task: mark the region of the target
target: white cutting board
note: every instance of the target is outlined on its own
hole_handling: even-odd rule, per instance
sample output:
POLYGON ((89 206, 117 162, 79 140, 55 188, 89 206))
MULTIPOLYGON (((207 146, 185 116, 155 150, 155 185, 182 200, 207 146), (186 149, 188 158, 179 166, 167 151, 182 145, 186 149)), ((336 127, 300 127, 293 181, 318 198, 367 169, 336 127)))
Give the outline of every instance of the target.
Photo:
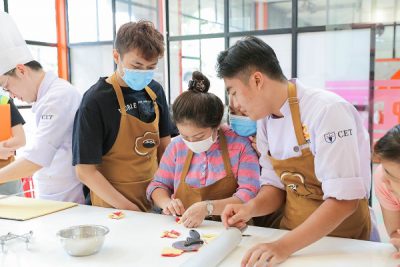
POLYGON ((47 200, 28 198, 23 197, 11 196, 11 197, 0 199, 0 218, 3 219, 18 220, 22 221, 27 220, 59 211, 73 207, 79 205, 71 202, 63 202, 47 200))

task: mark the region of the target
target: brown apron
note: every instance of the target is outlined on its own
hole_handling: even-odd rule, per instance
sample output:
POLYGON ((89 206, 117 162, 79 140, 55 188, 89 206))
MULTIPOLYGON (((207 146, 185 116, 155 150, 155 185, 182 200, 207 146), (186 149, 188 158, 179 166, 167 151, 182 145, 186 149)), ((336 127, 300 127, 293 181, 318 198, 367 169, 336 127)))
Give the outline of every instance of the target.
POLYGON ((193 155, 193 153, 190 149, 186 158, 182 171, 180 182, 177 190, 175 194, 175 198, 180 199, 184 205, 185 209, 189 208, 192 204, 206 200, 216 200, 225 199, 233 196, 236 191, 238 187, 237 180, 233 175, 229 156, 228 151, 226 139, 224 135, 220 129, 219 132, 219 140, 221 148, 226 175, 225 177, 210 185, 204 187, 198 188, 193 188, 186 183, 185 180, 188 173, 193 155))
MULTIPOLYGON (((299 108, 299 104, 295 84, 289 83, 288 90, 289 102, 293 124, 298 144, 301 148, 302 155, 298 157, 294 157, 283 160, 274 159, 268 152, 269 158, 276 173, 285 186, 286 192, 286 201, 282 219, 280 225, 281 229, 287 229, 291 230, 303 223, 323 202, 323 192, 321 188, 321 183, 316 176, 314 166, 314 157, 304 137, 299 108)), ((371 228, 371 222, 367 199, 362 199, 359 203, 357 210, 340 224, 329 236, 369 240, 371 228)))
MULTIPOLYGON (((157 155, 157 151, 160 141, 158 129, 159 119, 159 110, 156 101, 156 95, 147 85, 145 89, 149 95, 153 102, 156 116, 153 122, 147 123, 143 122, 137 118, 126 113, 125 104, 121 88, 116 79, 115 72, 111 77, 111 81, 117 97, 121 113, 120 127, 114 144, 108 153, 102 157, 102 163, 97 166, 98 171, 113 185, 113 187, 143 211, 149 210, 151 206, 146 197, 146 190, 148 185, 151 181, 158 167, 157 155)), ((91 197, 92 205, 104 207, 112 207, 104 201, 91 190, 91 197)))

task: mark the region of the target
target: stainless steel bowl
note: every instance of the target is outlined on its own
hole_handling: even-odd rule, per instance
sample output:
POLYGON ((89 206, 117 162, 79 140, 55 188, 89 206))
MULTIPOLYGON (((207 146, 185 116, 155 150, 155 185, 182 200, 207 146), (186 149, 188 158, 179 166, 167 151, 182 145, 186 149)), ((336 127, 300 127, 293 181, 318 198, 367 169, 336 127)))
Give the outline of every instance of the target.
POLYGON ((98 252, 101 248, 104 242, 105 236, 109 231, 107 227, 99 225, 77 225, 61 230, 57 232, 57 236, 59 237, 63 247, 68 254, 72 256, 86 256, 91 255, 98 252))

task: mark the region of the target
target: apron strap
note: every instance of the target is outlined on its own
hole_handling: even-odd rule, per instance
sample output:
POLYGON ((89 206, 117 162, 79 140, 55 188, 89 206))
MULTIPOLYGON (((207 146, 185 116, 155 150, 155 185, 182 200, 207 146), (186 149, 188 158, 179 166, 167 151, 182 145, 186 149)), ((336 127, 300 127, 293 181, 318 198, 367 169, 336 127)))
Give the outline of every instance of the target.
POLYGON ((220 138, 222 154, 223 158, 224 166, 226 173, 226 175, 233 177, 232 169, 229 155, 228 150, 226 138, 222 131, 223 130, 219 130, 219 138, 220 138))
POLYGON ((300 147, 301 146, 307 144, 307 142, 304 136, 300 113, 299 104, 299 100, 297 96, 297 92, 295 84, 288 82, 288 100, 291 112, 293 124, 297 140, 297 141, 300 147))
POLYGON ((120 107, 121 115, 124 116, 127 114, 126 111, 125 107, 125 103, 122 92, 121 88, 117 81, 117 76, 115 72, 111 77, 111 82, 113 86, 114 90, 116 93, 118 102, 120 107))
POLYGON ((152 100, 154 102, 157 98, 157 97, 153 90, 148 86, 146 86, 145 89, 148 94, 152 100))
POLYGON ((158 105, 156 101, 157 97, 156 93, 148 86, 146 86, 145 89, 148 95, 149 95, 153 102, 154 108, 156 115, 156 117, 159 117, 159 110, 158 105))
POLYGON ((192 152, 189 148, 188 150, 188 153, 185 161, 183 167, 181 175, 180 183, 182 184, 185 183, 185 179, 188 173, 191 163, 191 162, 193 155, 193 150, 192 152))

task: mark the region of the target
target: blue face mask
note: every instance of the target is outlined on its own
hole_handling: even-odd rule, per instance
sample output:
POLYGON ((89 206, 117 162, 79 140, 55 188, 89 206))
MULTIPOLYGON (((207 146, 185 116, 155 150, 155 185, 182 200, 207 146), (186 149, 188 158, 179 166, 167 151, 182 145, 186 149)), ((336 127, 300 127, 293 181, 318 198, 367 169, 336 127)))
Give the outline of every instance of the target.
POLYGON ((142 90, 143 89, 152 81, 154 74, 154 70, 144 70, 130 69, 124 68, 124 74, 122 78, 127 85, 132 89, 138 91, 142 90))
POLYGON ((251 136, 256 134, 257 127, 256 126, 256 122, 245 116, 241 116, 229 114, 229 122, 231 127, 234 131, 238 135, 246 137, 251 136))

